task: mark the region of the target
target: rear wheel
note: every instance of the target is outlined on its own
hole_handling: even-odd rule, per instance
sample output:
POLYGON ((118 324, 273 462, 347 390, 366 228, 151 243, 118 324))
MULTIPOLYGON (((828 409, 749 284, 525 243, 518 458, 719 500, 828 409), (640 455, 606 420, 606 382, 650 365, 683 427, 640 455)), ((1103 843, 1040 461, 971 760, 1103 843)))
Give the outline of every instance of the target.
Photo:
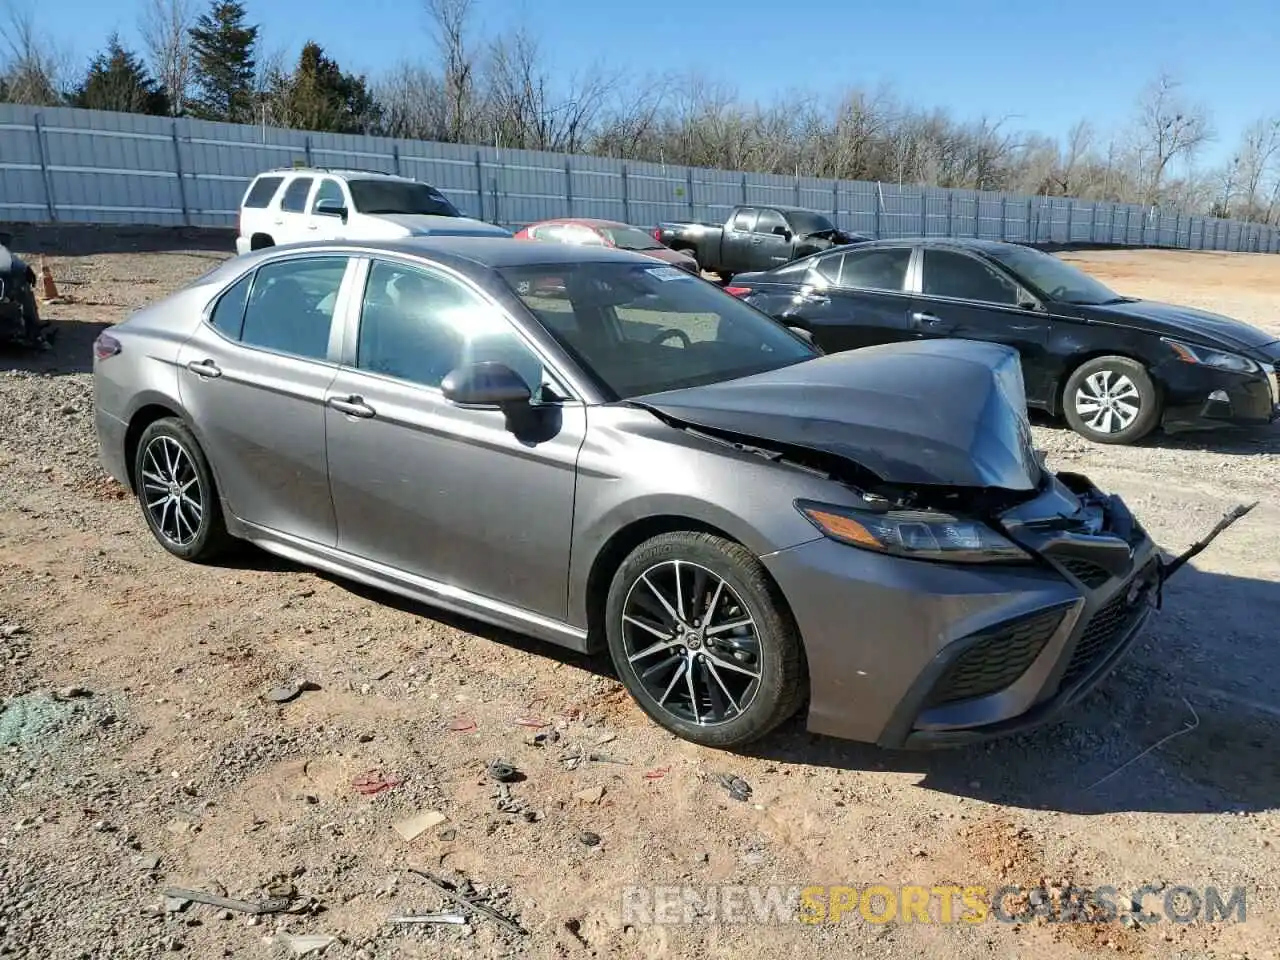
POLYGON ((660 725, 687 740, 714 747, 736 747, 759 739, 796 713, 807 691, 807 677, 797 628, 758 560, 739 544, 704 533, 678 532, 660 535, 640 545, 623 563, 613 579, 607 602, 606 625, 610 653, 621 680, 645 712, 660 725))
POLYGON ((1063 394, 1064 416, 1074 431, 1095 442, 1110 444, 1130 444, 1152 433, 1159 422, 1161 411, 1161 398, 1146 368, 1140 363, 1127 357, 1107 356, 1089 360, 1076 369, 1068 379, 1063 394))
POLYGON ((142 433, 135 452, 134 474, 137 496, 152 535, 171 554, 191 562, 207 562, 222 554, 232 541, 226 529, 219 498, 208 463, 197 441, 187 426, 176 418, 163 418, 149 425, 142 433))

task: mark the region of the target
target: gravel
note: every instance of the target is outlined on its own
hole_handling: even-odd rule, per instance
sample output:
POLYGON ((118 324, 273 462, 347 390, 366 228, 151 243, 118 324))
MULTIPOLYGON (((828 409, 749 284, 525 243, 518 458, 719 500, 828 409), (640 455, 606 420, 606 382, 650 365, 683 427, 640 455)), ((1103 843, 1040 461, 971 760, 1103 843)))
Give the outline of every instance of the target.
MULTIPOLYGON (((88 348, 99 329, 211 266, 210 250, 113 252, 98 233, 81 256, 48 256, 66 303, 44 308, 62 329, 56 351, 33 358, 0 353, 0 901, 0 957, 81 958, 289 956, 278 935, 336 937, 323 958, 677 956, 1075 957, 1085 955, 1275 957, 1280 715, 1280 565, 1280 431, 1152 440, 1134 448, 1100 448, 1050 423, 1033 429, 1053 468, 1078 470, 1122 494, 1165 548, 1180 551, 1240 500, 1262 504, 1170 584, 1162 617, 1113 678, 1053 727, 966 750, 901 755, 810 736, 795 722, 748 754, 728 755, 683 743, 655 728, 625 696, 602 662, 489 630, 249 551, 225 567, 181 565, 152 543, 133 501, 106 478, 96 460, 88 348), (870 924, 853 914, 832 925, 721 923, 647 925, 621 916, 627 884, 989 884, 1015 882, 1248 888, 1248 924, 870 924), (391 915, 455 909, 410 871, 417 867, 459 884, 530 931, 521 938, 474 912, 465 926, 386 923, 391 915), (284 882, 293 885, 300 912, 255 917, 195 904, 167 912, 162 891, 171 885, 255 900, 284 882), (405 842, 391 824, 436 809, 448 822, 405 842), (265 691, 301 678, 314 685, 286 704, 264 700, 265 691), (565 763, 602 745, 629 764, 565 763), (366 796, 352 786, 373 770, 398 783, 366 796), (524 776, 496 783, 486 768, 498 756, 524 776), (721 785, 728 771, 750 790, 721 785)), ((1280 259, 1126 252, 1081 256, 1087 268, 1129 291, 1186 302, 1234 304, 1257 323, 1274 323, 1280 259)))

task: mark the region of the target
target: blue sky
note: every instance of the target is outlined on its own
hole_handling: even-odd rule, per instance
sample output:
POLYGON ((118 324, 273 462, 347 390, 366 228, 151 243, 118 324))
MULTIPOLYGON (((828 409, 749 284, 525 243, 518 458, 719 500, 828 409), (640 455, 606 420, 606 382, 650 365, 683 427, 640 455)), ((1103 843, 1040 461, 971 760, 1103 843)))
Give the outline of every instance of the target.
MULTIPOLYGON (((1279 3, 1274 0, 985 0, 802 0, 792 3, 765 0, 476 0, 482 29, 524 20, 539 35, 556 71, 571 72, 598 60, 644 73, 696 67, 737 87, 745 97, 767 100, 790 87, 822 92, 852 85, 872 87, 885 82, 913 103, 948 107, 961 116, 1009 117, 1009 124, 1059 135, 1082 116, 1104 129, 1126 122, 1140 86, 1163 68, 1181 77, 1188 92, 1210 108, 1220 137, 1201 161, 1208 164, 1229 155, 1245 123, 1280 109, 1279 3)), ((381 0, 357 5, 347 0, 245 0, 251 17, 262 24, 265 48, 295 51, 312 35, 347 68, 374 73, 399 60, 431 56, 422 0, 381 0)), ((99 39, 115 29, 136 42, 137 3, 90 0, 38 0, 38 22, 45 30, 76 24, 58 39, 79 61, 88 59, 99 39)))

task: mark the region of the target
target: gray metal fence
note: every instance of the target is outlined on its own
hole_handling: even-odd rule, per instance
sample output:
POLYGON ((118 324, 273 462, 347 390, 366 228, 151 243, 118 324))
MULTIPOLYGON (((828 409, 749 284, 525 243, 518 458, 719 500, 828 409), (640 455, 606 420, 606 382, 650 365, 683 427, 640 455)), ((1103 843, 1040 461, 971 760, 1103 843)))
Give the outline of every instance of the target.
POLYGON ((1135 206, 1057 198, 715 170, 583 156, 303 131, 73 109, 0 105, 0 220, 233 227, 248 180, 262 169, 300 164, 371 169, 411 176, 435 184, 467 214, 511 227, 554 216, 589 216, 620 220, 644 226, 675 219, 723 221, 734 204, 753 203, 800 207, 830 215, 842 228, 883 237, 914 235, 961 236, 1039 243, 1104 243, 1255 252, 1280 252, 1280 230, 1274 227, 1135 206))

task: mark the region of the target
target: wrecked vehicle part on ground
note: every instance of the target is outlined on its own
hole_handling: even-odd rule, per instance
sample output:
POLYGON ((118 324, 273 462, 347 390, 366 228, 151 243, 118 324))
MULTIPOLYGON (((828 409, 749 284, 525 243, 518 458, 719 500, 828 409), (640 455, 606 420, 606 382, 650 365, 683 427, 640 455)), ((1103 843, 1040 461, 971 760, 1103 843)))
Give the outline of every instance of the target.
POLYGON ((33 268, 11 252, 12 235, 0 231, 0 342, 23 346, 40 347, 45 343, 45 325, 40 320, 36 296, 37 276, 33 268))
POLYGON ((621 679, 646 714, 683 738, 718 747, 756 741, 807 704, 810 730, 894 747, 952 743, 1029 727, 1074 702, 1108 673, 1137 637, 1162 580, 1156 547, 1122 502, 1072 474, 1052 475, 1031 445, 1017 353, 1005 346, 972 341, 916 342, 826 356, 777 321, 690 273, 620 250, 465 238, 276 247, 235 259, 100 336, 94 352, 95 414, 103 463, 134 490, 154 538, 175 556, 202 562, 235 537, 339 575, 583 651, 607 646, 621 679), (420 296, 446 310, 425 340, 426 319, 405 312, 420 296))

